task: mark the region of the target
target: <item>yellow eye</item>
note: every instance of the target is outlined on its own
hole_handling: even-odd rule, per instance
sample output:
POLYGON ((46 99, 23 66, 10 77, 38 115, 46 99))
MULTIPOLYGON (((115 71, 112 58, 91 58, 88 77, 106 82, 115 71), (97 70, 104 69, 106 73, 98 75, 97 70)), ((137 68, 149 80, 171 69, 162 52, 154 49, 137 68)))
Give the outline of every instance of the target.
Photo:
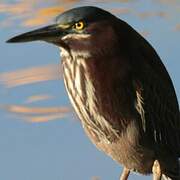
POLYGON ((77 30, 82 30, 85 26, 84 22, 82 21, 78 21, 80 22, 75 23, 73 27, 77 30))

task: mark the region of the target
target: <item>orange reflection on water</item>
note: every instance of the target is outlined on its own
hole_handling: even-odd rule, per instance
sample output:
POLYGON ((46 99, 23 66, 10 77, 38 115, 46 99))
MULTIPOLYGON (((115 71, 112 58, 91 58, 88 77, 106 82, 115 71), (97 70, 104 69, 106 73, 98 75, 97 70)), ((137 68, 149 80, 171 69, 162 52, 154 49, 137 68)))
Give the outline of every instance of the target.
POLYGON ((21 1, 18 3, 6 3, 0 2, 0 12, 3 13, 9 14, 12 15, 20 14, 21 15, 30 11, 31 8, 32 10, 33 4, 31 3, 28 2, 30 1, 21 1))
POLYGON ((3 27, 7 27, 13 25, 14 21, 18 19, 19 19, 23 20, 21 19, 27 18, 27 16, 28 16, 32 13, 31 10, 32 8, 33 10, 33 4, 28 1, 21 1, 17 3, 10 3, 0 2, 0 14, 5 14, 6 16, 7 14, 6 19, 2 19, 0 23, 0 26, 3 27))
POLYGON ((62 113, 53 115, 37 116, 21 116, 20 119, 24 120, 30 123, 40 123, 54 120, 61 119, 67 116, 66 114, 60 114, 62 113))
POLYGON ((31 96, 26 99, 25 103, 27 103, 27 104, 35 102, 40 101, 48 100, 53 98, 53 96, 45 94, 39 94, 41 95, 37 95, 31 96))
POLYGON ((57 15, 61 13, 71 5, 75 3, 79 2, 79 0, 71 0, 65 1, 61 0, 57 0, 45 1, 48 3, 44 3, 44 1, 40 0, 33 0, 29 1, 25 0, 19 0, 21 1, 13 2, 14 3, 6 2, 0 2, 0 14, 3 13, 3 14, 8 15, 5 20, 1 20, 0 25, 1 27, 5 27, 9 25, 11 25, 18 19, 22 20, 21 21, 21 22, 15 25, 32 26, 36 26, 48 23, 51 20, 57 15), (48 4, 48 7, 46 7, 46 4, 48 4))
POLYGON ((9 72, 1 73, 0 76, 0 83, 4 85, 5 87, 10 88, 18 86, 30 84, 45 81, 52 80, 56 80, 60 79, 61 76, 60 65, 55 64, 57 65, 49 65, 40 67, 36 67, 19 70, 13 72, 9 72))
POLYGON ((68 114, 71 111, 69 107, 33 107, 18 105, 5 105, 0 108, 2 108, 12 115, 14 115, 13 117, 24 120, 30 122, 46 122, 51 120, 60 119, 68 115, 68 114))
POLYGON ((62 108, 58 107, 30 107, 26 106, 14 105, 8 105, 4 107, 6 108, 5 109, 12 113, 30 114, 48 114, 61 113, 65 113, 69 112, 69 108, 65 107, 60 107, 62 108))
POLYGON ((56 7, 50 7, 42 9, 39 9, 39 11, 37 11, 37 13, 31 18, 24 21, 23 25, 26 26, 36 26, 45 24, 51 20, 60 13, 62 13, 65 9, 62 7, 58 7, 54 6, 56 7))

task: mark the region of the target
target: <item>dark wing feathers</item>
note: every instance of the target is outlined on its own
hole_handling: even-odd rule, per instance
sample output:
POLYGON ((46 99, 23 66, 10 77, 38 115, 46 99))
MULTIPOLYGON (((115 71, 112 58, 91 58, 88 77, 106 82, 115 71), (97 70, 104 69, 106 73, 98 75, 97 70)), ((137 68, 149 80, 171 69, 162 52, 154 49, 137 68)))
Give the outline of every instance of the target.
MULTIPOLYGON (((134 56, 136 59, 132 61, 134 66, 138 66, 135 70, 133 76, 134 78, 134 84, 135 90, 141 97, 141 104, 144 111, 138 111, 141 115, 144 119, 142 119, 142 123, 145 123, 145 133, 149 133, 149 136, 153 139, 155 143, 160 144, 164 146, 168 146, 175 150, 180 154, 180 116, 178 103, 174 88, 171 80, 165 68, 160 59, 153 48, 149 44, 148 42, 141 37, 139 37, 139 46, 140 47, 136 46, 137 49, 134 52, 134 56), (144 112, 143 116, 142 116, 142 112, 144 112)), ((137 97, 137 103, 139 102, 138 95, 137 97)))

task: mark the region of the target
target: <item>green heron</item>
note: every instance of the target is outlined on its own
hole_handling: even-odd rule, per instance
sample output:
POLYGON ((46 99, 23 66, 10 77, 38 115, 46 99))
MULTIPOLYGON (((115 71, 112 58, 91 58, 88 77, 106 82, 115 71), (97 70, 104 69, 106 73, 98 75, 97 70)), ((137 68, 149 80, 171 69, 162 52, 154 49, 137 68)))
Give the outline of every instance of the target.
POLYGON ((128 179, 130 171, 135 171, 145 175, 153 173, 153 180, 168 179, 179 180, 180 178, 178 157, 180 157, 180 115, 178 102, 172 82, 159 56, 150 44, 137 32, 128 24, 105 10, 96 7, 86 6, 72 9, 65 12, 58 16, 55 24, 17 36, 6 42, 26 42, 40 40, 55 44, 56 46, 60 47, 62 62, 64 82, 68 95, 73 106, 81 121, 83 127, 87 135, 96 146, 124 167, 120 180, 128 179))

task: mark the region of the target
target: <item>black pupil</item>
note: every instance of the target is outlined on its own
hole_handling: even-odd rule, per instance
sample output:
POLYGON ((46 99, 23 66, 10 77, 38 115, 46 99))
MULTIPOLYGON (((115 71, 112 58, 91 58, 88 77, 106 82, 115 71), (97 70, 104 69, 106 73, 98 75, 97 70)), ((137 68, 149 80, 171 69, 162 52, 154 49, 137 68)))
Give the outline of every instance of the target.
POLYGON ((81 23, 78 23, 77 26, 80 27, 81 27, 81 23))

